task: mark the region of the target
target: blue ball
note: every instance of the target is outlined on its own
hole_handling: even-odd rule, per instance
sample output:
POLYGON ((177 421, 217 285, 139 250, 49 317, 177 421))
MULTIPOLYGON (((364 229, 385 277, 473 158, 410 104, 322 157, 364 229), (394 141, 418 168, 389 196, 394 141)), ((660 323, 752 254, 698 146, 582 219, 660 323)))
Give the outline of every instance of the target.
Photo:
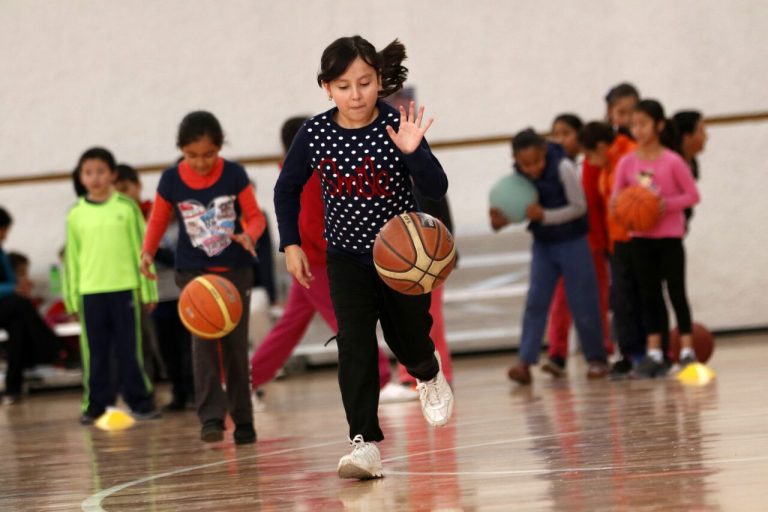
POLYGON ((526 209, 530 204, 538 202, 538 194, 536 189, 530 181, 518 173, 513 173, 505 176, 498 181, 492 188, 489 195, 489 199, 491 208, 499 209, 510 222, 515 223, 526 221, 526 209))

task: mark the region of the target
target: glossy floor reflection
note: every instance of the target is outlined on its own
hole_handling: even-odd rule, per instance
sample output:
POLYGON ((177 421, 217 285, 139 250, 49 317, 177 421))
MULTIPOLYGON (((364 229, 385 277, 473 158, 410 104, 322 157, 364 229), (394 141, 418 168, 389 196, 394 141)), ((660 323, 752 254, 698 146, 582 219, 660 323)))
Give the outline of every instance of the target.
POLYGON ((35 394, 17 406, 0 407, 0 510, 168 511, 295 511, 338 510, 362 511, 594 510, 766 510, 765 493, 768 482, 768 393, 764 378, 768 352, 768 335, 722 339, 712 362, 719 378, 704 387, 686 387, 675 381, 587 382, 582 362, 573 360, 567 380, 555 381, 537 371, 532 387, 520 388, 506 381, 505 370, 515 357, 507 354, 456 359, 456 406, 453 421, 442 430, 427 427, 417 403, 381 405, 380 414, 387 440, 381 445, 385 479, 370 482, 340 481, 335 474, 336 461, 347 451, 345 426, 334 370, 318 371, 270 384, 267 388, 267 411, 256 415, 259 443, 237 449, 230 440, 210 447, 197 441, 198 425, 194 412, 179 413, 120 432, 109 433, 77 425, 78 392, 35 394))

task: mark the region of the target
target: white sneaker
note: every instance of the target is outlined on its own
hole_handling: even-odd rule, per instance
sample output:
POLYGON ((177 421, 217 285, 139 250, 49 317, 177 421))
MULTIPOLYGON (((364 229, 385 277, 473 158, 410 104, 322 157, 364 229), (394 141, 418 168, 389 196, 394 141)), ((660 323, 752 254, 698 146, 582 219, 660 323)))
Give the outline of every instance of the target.
POLYGON ((266 403, 263 398, 263 392, 258 390, 254 390, 251 395, 252 409, 254 413, 258 412, 262 412, 266 411, 267 407, 266 403))
POLYGON ((379 400, 380 403, 389 403, 404 402, 418 399, 419 393, 409 385, 407 386, 390 382, 381 389, 379 400))
POLYGON ((354 448, 351 453, 342 457, 339 462, 337 470, 340 478, 362 480, 382 477, 382 469, 380 451, 374 442, 365 442, 362 436, 358 434, 350 442, 354 448))
POLYGON ((445 378, 441 369, 434 378, 428 381, 417 381, 417 389, 421 403, 423 415, 430 425, 435 426, 442 426, 447 423, 452 413, 453 407, 453 396, 452 391, 445 378))

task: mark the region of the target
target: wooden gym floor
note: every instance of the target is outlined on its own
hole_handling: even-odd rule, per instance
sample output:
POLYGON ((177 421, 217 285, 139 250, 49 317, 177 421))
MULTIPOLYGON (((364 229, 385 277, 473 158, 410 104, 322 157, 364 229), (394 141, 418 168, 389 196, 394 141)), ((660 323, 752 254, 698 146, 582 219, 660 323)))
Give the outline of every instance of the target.
MULTIPOLYGON (((0 406, 0 510, 41 511, 201 511, 305 511, 328 510, 373 511, 586 510, 695 510, 700 511, 765 510, 768 483, 768 390, 765 383, 768 334, 721 339, 711 365, 719 377, 704 387, 686 387, 672 379, 652 381, 587 382, 582 361, 572 358, 569 378, 555 382, 537 370, 533 386, 522 388, 507 382, 504 371, 514 359, 512 353, 456 358, 456 406, 452 422, 443 429, 429 428, 423 419, 417 402, 381 405, 380 416, 387 439, 381 445, 385 479, 365 482, 338 480, 334 469, 340 456, 347 452, 345 425, 334 369, 312 371, 267 385, 267 411, 255 414, 259 440, 255 445, 235 447, 228 436, 224 443, 208 446, 198 441, 198 423, 193 411, 166 415, 121 432, 106 432, 77 424, 79 392, 34 393, 17 406, 0 406)), ((167 396, 167 389, 160 388, 161 403, 167 396)))

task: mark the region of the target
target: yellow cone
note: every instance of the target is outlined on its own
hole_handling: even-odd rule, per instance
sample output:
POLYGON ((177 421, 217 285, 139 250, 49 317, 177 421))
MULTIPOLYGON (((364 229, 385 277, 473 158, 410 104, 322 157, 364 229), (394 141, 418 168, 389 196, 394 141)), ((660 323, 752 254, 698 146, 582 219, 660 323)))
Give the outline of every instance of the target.
POLYGON ((706 366, 700 363, 693 363, 688 365, 681 371, 677 374, 676 378, 685 385, 704 385, 708 383, 716 377, 715 372, 710 369, 706 366))
POLYGON ((126 429, 132 427, 135 423, 135 419, 123 410, 116 408, 108 408, 106 412, 101 416, 98 419, 95 424, 99 428, 106 431, 117 431, 126 429))

